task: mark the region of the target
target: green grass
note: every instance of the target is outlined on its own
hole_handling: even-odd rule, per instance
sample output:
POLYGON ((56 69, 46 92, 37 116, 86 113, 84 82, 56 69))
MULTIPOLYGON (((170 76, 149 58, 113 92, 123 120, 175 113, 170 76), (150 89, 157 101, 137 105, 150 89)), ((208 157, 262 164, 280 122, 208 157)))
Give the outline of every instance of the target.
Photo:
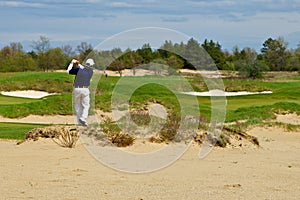
MULTIPOLYGON (((47 72, 28 72, 24 73, 0 73, 0 91, 27 90, 40 90, 50 92, 55 92, 60 94, 47 97, 39 100, 0 96, 0 115, 12 118, 29 116, 30 114, 43 115, 53 115, 58 114, 63 115, 72 114, 72 94, 74 77, 65 73, 47 72)), ((295 112, 300 114, 300 77, 293 77, 281 79, 244 80, 238 79, 223 79, 226 91, 249 91, 254 92, 268 90, 273 91, 273 94, 227 97, 227 107, 226 122, 231 122, 239 120, 246 120, 250 123, 260 123, 264 120, 274 118, 274 113, 295 112)), ((175 112, 180 112, 180 103, 174 93, 168 90, 167 86, 172 85, 178 87, 184 87, 181 83, 182 80, 176 77, 170 77, 170 79, 164 79, 158 76, 148 76, 146 77, 124 77, 121 79, 129 81, 119 85, 120 89, 120 95, 126 95, 129 91, 132 83, 143 83, 146 78, 153 80, 153 83, 148 83, 136 89, 132 94, 129 100, 132 107, 142 107, 147 101, 162 103, 166 108, 175 112), (166 85, 159 85, 160 81, 164 81, 166 85)), ((102 76, 99 82, 96 86, 95 107, 104 111, 111 111, 111 97, 117 83, 121 81, 120 77, 107 77, 102 76)), ((209 119, 211 115, 211 99, 208 97, 196 97, 199 102, 200 116, 209 119)), ((201 77, 186 77, 195 91, 203 91, 207 90, 206 86, 201 77)), ((192 102, 193 100, 190 96, 177 94, 181 101, 189 111, 197 110, 192 102)), ((95 74, 93 79, 97 81, 98 75, 95 74)))
POLYGON ((40 100, 39 100, 27 98, 12 97, 0 95, 0 105, 10 105, 19 104, 28 103, 42 101, 40 100))
POLYGON ((54 72, 25 72, 23 73, 10 73, 8 74, 4 73, 0 73, 0 91, 4 91, 25 90, 35 90, 44 91, 52 93, 68 93, 72 91, 72 84, 75 76, 71 76, 66 73, 54 72))
POLYGON ((0 95, 0 115, 12 118, 23 117, 27 116, 31 114, 40 115, 53 115, 58 114, 65 115, 72 114, 72 96, 73 84, 74 76, 71 76, 66 73, 54 72, 26 72, 22 73, 18 72, 19 73, 0 73, 0 91, 30 90, 45 91, 51 93, 59 93, 59 95, 55 95, 36 100, 36 99, 9 97, 0 95))
POLYGON ((16 76, 18 74, 23 74, 23 72, 7 72, 5 73, 0 73, 0 78, 2 78, 0 79, 5 78, 13 76, 16 76))
POLYGON ((28 102, 19 104, 2 104, 0 107, 0 115, 11 118, 25 117, 31 114, 38 115, 57 115, 55 114, 64 115, 72 114, 72 95, 70 94, 63 94, 61 95, 56 95, 50 96, 39 101, 28 102))
POLYGON ((264 90, 269 90, 273 92, 272 94, 252 95, 244 96, 228 97, 227 114, 226 121, 230 122, 237 120, 249 120, 260 121, 274 118, 274 112, 278 112, 282 110, 299 113, 300 111, 300 92, 299 88, 300 86, 300 82, 294 82, 288 81, 296 78, 291 78, 285 81, 287 82, 278 81, 280 82, 272 81, 268 82, 261 80, 245 80, 247 81, 239 80, 235 81, 231 80, 224 80, 226 86, 228 84, 235 88, 234 83, 240 86, 241 85, 248 85, 249 89, 245 91, 251 91, 250 88, 264 88, 264 90))
POLYGON ((121 79, 117 77, 102 78, 99 83, 96 98, 96 108, 101 109, 105 111, 110 111, 111 107, 111 97, 113 93, 122 99, 127 99, 130 103, 130 106, 134 107, 138 107, 142 106, 148 102, 156 102, 161 104, 165 106, 168 110, 172 110, 175 112, 180 112, 180 104, 184 105, 187 112, 194 112, 197 100, 198 98, 187 95, 185 95, 170 91, 171 87, 174 91, 178 87, 182 88, 187 87, 183 84, 181 84, 182 80, 176 77, 170 77, 149 76, 145 77, 124 77, 121 79), (137 86, 135 85, 141 86, 135 89, 137 90, 131 91, 132 87, 137 86), (128 100, 129 91, 132 94, 128 100), (115 87, 118 82, 117 89, 119 90, 115 90, 115 87), (120 83, 117 81, 123 81, 120 83))
POLYGON ((43 127, 48 126, 46 125, 36 124, 32 124, 14 123, 0 123, 0 138, 6 139, 10 139, 21 140, 25 139, 25 134, 29 131, 34 128, 43 127))

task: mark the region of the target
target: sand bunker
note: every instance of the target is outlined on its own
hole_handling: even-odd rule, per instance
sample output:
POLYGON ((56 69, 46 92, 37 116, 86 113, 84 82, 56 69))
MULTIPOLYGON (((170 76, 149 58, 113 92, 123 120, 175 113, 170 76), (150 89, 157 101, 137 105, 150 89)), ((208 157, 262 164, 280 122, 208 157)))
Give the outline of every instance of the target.
POLYGON ((2 95, 16 97, 28 98, 37 99, 43 98, 47 96, 53 95, 56 93, 51 93, 51 94, 47 92, 41 91, 29 90, 25 90, 23 91, 13 91, 5 92, 1 92, 2 95))
MULTIPOLYGON (((246 200, 259 199, 289 199, 298 200, 300 195, 299 185, 300 175, 299 171, 300 167, 300 137, 299 132, 286 132, 281 128, 267 127, 269 128, 258 127, 250 130, 251 135, 257 136, 261 144, 261 148, 249 149, 232 148, 226 149, 215 148, 205 159, 200 160, 198 156, 201 146, 192 144, 186 152, 173 164, 165 168, 152 173, 136 174, 122 173, 112 169, 99 162, 87 151, 85 146, 79 141, 74 149, 63 148, 54 143, 51 139, 40 139, 36 142, 30 141, 26 142, 21 145, 15 145, 16 141, 0 140, 0 159, 4 162, 0 162, 0 170, 1 178, 0 187, 1 199, 112 199, 117 200, 140 199, 171 199, 175 200, 188 199, 205 199, 209 200, 222 199, 242 199, 246 200)), ((139 143, 125 149, 129 151, 148 152, 158 148, 163 148, 162 144, 139 143)))
POLYGON ((295 113, 292 113, 288 114, 277 114, 276 117, 276 121, 287 124, 300 125, 300 116, 295 113))
POLYGON ((30 115, 23 118, 8 118, 1 116, 0 117, 0 122, 19 123, 29 123, 34 124, 32 123, 41 124, 75 124, 76 122, 76 117, 72 115, 51 115, 53 116, 47 115, 42 116, 38 115, 30 115))
POLYGON ((253 92, 242 91, 238 92, 226 92, 219 90, 211 90, 207 92, 184 92, 184 94, 186 94, 196 96, 241 96, 246 95, 263 94, 272 94, 272 91, 253 92))

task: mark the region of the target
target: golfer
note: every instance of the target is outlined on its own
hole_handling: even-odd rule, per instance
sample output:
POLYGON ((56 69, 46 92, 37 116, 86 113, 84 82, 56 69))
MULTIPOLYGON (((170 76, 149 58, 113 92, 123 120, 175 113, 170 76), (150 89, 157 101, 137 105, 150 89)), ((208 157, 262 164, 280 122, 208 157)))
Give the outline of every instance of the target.
POLYGON ((89 111, 90 103, 90 98, 89 94, 90 94, 89 88, 91 79, 93 75, 93 70, 92 66, 95 64, 93 59, 87 59, 84 65, 80 64, 77 60, 73 59, 69 65, 67 69, 67 72, 72 75, 76 75, 74 83, 73 99, 74 107, 77 117, 77 121, 78 125, 85 126, 87 126, 87 119, 89 111))

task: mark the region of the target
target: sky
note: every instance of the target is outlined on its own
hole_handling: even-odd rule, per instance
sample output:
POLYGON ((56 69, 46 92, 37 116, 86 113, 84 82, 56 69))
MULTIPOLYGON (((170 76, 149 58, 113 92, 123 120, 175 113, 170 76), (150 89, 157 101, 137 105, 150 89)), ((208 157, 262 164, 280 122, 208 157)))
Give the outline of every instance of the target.
POLYGON ((60 0, 20 0, 8 1, 0 1, 0 44, 1 48, 13 42, 22 42, 25 51, 30 51, 32 47, 32 41, 38 41, 40 36, 45 36, 50 39, 51 47, 60 47, 67 44, 75 46, 83 42, 87 42, 95 46, 113 35, 132 29, 146 27, 158 27, 170 29, 183 33, 203 43, 204 39, 211 39, 221 44, 223 50, 232 51, 233 47, 238 46, 240 50, 245 47, 255 48, 258 52, 262 47, 263 42, 269 38, 277 39, 282 36, 288 43, 288 48, 296 48, 300 41, 300 0, 249 0, 245 1, 239 0, 127 0, 123 1, 107 0, 76 0, 72 1, 60 0))

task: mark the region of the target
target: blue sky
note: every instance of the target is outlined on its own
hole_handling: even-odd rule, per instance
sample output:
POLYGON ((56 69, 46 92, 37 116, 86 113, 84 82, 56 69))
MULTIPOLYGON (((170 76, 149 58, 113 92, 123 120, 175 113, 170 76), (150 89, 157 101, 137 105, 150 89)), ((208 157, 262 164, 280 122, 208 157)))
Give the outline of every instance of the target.
POLYGON ((24 46, 25 50, 31 50, 30 44, 34 41, 38 40, 41 35, 48 37, 52 47, 60 46, 66 44, 77 45, 82 41, 90 43, 94 46, 111 36, 130 29, 145 27, 159 27, 172 29, 183 33, 197 39, 201 44, 205 38, 217 41, 221 44, 223 49, 230 51, 236 44, 239 48, 248 47, 254 48, 259 51, 264 41, 270 37, 275 38, 282 36, 285 40, 289 42, 289 48, 295 48, 300 41, 300 0, 249 0, 245 1, 237 0, 129 0, 122 1, 106 0, 76 0, 72 1, 60 0, 36 0, 8 1, 0 1, 0 47, 11 44, 9 42, 21 42, 24 46))

